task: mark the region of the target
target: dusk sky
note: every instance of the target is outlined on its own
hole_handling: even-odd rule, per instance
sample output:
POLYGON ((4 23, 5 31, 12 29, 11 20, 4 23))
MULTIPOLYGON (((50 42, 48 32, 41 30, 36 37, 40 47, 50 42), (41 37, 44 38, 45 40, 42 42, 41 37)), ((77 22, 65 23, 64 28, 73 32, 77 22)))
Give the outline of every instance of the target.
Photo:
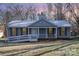
MULTIPOLYGON (((7 5, 8 6, 20 5, 21 7, 26 9, 27 8, 31 6, 34 8, 36 8, 38 12, 41 11, 39 12, 43 11, 47 11, 47 3, 0 3, 0 9, 3 11, 7 9, 7 5)), ((75 5, 79 6, 79 4, 75 3, 71 5, 77 4, 75 5)), ((51 8, 54 10, 55 12, 55 8, 51 8)), ((53 2, 52 5, 54 4, 53 2)), ((64 5, 64 4, 63 3, 63 5, 64 5)))
POLYGON ((25 8, 29 8, 27 7, 31 6, 35 8, 46 8, 48 6, 44 3, 19 3, 15 4, 7 3, 0 3, 0 9, 6 9, 7 6, 12 5, 17 5, 18 4, 25 8))

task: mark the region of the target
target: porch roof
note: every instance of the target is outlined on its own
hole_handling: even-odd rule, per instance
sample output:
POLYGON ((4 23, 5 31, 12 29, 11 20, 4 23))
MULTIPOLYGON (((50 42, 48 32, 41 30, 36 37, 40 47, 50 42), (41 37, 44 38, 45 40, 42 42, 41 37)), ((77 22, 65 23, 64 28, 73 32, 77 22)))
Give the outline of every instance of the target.
POLYGON ((46 20, 40 19, 42 20, 33 20, 35 21, 31 20, 18 20, 12 21, 8 23, 8 27, 71 27, 71 25, 68 21, 64 20, 46 20))
POLYGON ((50 20, 48 21, 54 24, 58 27, 71 27, 71 25, 68 21, 64 20, 50 20))
POLYGON ((37 21, 35 21, 23 20, 14 20, 16 21, 12 21, 8 23, 8 27, 26 27, 35 22, 37 21))

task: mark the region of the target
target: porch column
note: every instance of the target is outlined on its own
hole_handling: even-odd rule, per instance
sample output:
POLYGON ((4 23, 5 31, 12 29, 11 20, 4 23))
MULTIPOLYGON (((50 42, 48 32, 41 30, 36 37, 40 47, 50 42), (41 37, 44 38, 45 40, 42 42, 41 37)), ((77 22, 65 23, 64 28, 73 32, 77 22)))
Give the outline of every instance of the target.
POLYGON ((70 30, 70 34, 69 36, 71 39, 71 28, 72 30, 71 26, 69 32, 70 30))
POLYGON ((47 29, 46 27, 46 38, 48 38, 47 29))
POLYGON ((28 36, 29 34, 29 27, 28 29, 28 36))
POLYGON ((39 37, 39 26, 38 28, 38 39, 39 37))
MULTIPOLYGON (((20 31, 20 28, 18 28, 19 33, 19 37, 21 33, 20 31)), ((20 41, 20 36, 19 39, 20 41)))
POLYGON ((55 36, 57 39, 57 28, 56 26, 56 31, 55 36))

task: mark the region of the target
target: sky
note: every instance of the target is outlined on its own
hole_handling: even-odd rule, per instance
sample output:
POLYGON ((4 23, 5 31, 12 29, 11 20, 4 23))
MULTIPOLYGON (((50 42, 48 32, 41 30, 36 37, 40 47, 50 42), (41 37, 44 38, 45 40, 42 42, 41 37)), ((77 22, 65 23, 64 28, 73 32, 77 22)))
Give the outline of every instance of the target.
POLYGON ((17 5, 18 4, 25 8, 29 8, 27 7, 31 6, 35 8, 39 8, 37 9, 42 8, 46 8, 48 6, 44 3, 19 3, 15 4, 7 3, 0 3, 0 9, 6 9, 7 7, 8 6, 13 5, 17 5))
MULTIPOLYGON (((20 5, 21 7, 26 9, 27 8, 31 6, 34 8, 36 8, 38 12, 47 11, 48 10, 47 5, 47 3, 0 3, 0 11, 1 9, 4 13, 4 10, 6 10, 8 5, 9 6, 20 5)), ((54 12, 55 9, 56 8, 52 8, 54 12)), ((75 3, 71 5, 77 4, 75 3)), ((76 5, 79 6, 79 4, 76 5)), ((53 2, 52 5, 54 4, 53 2)))
MULTIPOLYGON (((29 8, 27 7, 31 6, 39 10, 46 10, 47 8, 47 3, 0 3, 0 9, 5 10, 7 9, 7 6, 19 5, 23 8, 29 8)), ((53 4, 53 3, 52 2, 52 4, 53 4)), ((73 3, 73 5, 74 5, 74 4, 73 3)), ((79 5, 79 4, 78 3, 78 5, 79 5)))

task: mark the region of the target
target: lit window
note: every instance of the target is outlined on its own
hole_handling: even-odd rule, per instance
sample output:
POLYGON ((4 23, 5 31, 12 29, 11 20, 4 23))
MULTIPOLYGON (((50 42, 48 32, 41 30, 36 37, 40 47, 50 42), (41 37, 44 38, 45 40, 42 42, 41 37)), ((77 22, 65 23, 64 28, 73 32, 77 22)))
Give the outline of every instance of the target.
POLYGON ((24 36, 26 33, 26 28, 24 28, 22 30, 24 36))
POLYGON ((16 36, 16 28, 15 27, 13 28, 12 29, 13 36, 16 36))
POLYGON ((63 28, 61 28, 61 35, 64 36, 65 29, 63 28))
POLYGON ((49 34, 52 34, 52 28, 49 28, 49 34))

